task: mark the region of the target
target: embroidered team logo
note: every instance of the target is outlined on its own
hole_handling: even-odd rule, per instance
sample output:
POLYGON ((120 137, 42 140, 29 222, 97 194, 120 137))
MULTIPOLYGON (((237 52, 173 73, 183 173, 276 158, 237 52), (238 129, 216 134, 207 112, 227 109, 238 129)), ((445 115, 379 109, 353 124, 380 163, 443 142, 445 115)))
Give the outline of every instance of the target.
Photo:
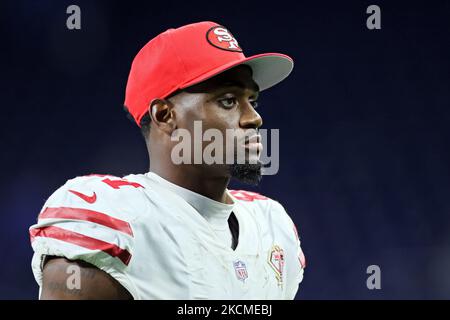
POLYGON ((239 260, 238 260, 234 262, 233 263, 236 275, 238 279, 239 280, 245 282, 245 281, 248 277, 248 275, 245 263, 239 260))
POLYGON ((243 52, 239 45, 237 41, 229 31, 225 27, 221 26, 216 26, 209 29, 206 35, 207 41, 212 45, 217 48, 225 50, 239 52, 243 52))
POLYGON ((283 275, 285 262, 284 253, 283 249, 279 246, 278 245, 274 245, 269 253, 268 263, 272 268, 275 272, 276 277, 279 286, 282 286, 283 282, 283 275))

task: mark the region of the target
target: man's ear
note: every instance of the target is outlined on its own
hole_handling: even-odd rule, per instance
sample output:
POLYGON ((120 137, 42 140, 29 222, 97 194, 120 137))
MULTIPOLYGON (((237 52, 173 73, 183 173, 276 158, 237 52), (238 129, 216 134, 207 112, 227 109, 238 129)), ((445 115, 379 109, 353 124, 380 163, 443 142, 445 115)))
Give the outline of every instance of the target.
POLYGON ((175 115, 173 109, 173 105, 170 101, 162 99, 154 99, 150 104, 149 109, 149 113, 152 120, 152 125, 156 126, 164 132, 171 135, 173 131, 177 128, 176 123, 175 115))

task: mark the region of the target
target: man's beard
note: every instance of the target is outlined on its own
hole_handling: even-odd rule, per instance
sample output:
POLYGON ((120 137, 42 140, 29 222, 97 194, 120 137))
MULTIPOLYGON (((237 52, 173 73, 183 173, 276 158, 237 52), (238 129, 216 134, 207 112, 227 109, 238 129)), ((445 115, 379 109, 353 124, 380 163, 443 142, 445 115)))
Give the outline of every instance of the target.
POLYGON ((229 166, 231 177, 237 179, 238 181, 252 185, 258 185, 262 177, 262 163, 258 161, 258 163, 254 164, 244 163, 246 164, 239 164, 235 163, 230 165, 229 166))

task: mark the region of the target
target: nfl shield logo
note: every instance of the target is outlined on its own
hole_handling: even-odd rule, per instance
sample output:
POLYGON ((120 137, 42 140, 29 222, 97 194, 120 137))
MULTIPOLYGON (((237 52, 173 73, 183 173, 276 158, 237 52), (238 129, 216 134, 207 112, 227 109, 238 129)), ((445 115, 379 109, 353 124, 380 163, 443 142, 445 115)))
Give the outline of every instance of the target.
POLYGON ((248 277, 248 275, 245 263, 239 260, 238 260, 233 263, 236 275, 238 279, 244 282, 248 277))

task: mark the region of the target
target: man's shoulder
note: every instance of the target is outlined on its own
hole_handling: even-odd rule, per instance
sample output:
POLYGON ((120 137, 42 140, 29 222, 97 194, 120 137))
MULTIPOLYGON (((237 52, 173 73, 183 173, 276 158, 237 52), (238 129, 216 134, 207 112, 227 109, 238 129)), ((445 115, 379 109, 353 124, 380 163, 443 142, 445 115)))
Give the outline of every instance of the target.
POLYGON ((143 191, 145 187, 140 181, 142 175, 136 174, 130 174, 122 177, 110 174, 89 174, 87 175, 78 176, 69 179, 59 188, 55 192, 59 190, 64 190, 77 187, 82 188, 91 189, 95 189, 94 191, 106 193, 115 192, 121 192, 119 193, 134 191, 143 191))
POLYGON ((135 175, 133 180, 133 175, 122 177, 109 174, 87 174, 89 175, 78 176, 67 180, 63 185, 56 189, 46 201, 41 211, 41 214, 49 208, 60 208, 60 210, 68 208, 83 210, 87 212, 87 210, 130 220, 135 220, 139 214, 143 212, 148 202, 144 192, 145 188, 141 180, 138 179, 139 175, 135 175))
POLYGON ((138 180, 138 177, 143 176, 138 174, 130 174, 122 177, 110 174, 95 174, 90 174, 79 176, 69 179, 65 182, 64 186, 100 186, 105 187, 105 190, 131 190, 135 189, 144 188, 144 186, 133 180, 138 180))
POLYGON ((287 215, 287 214, 283 206, 277 201, 273 199, 259 193, 253 191, 241 190, 229 190, 229 192, 233 197, 234 199, 238 201, 240 205, 249 208, 265 214, 287 215))
POLYGON ((295 225, 292 219, 282 204, 278 201, 256 192, 243 190, 228 190, 235 200, 236 199, 241 206, 250 211, 258 222, 267 224, 267 227, 273 228, 286 235, 290 238, 295 234, 295 225))

